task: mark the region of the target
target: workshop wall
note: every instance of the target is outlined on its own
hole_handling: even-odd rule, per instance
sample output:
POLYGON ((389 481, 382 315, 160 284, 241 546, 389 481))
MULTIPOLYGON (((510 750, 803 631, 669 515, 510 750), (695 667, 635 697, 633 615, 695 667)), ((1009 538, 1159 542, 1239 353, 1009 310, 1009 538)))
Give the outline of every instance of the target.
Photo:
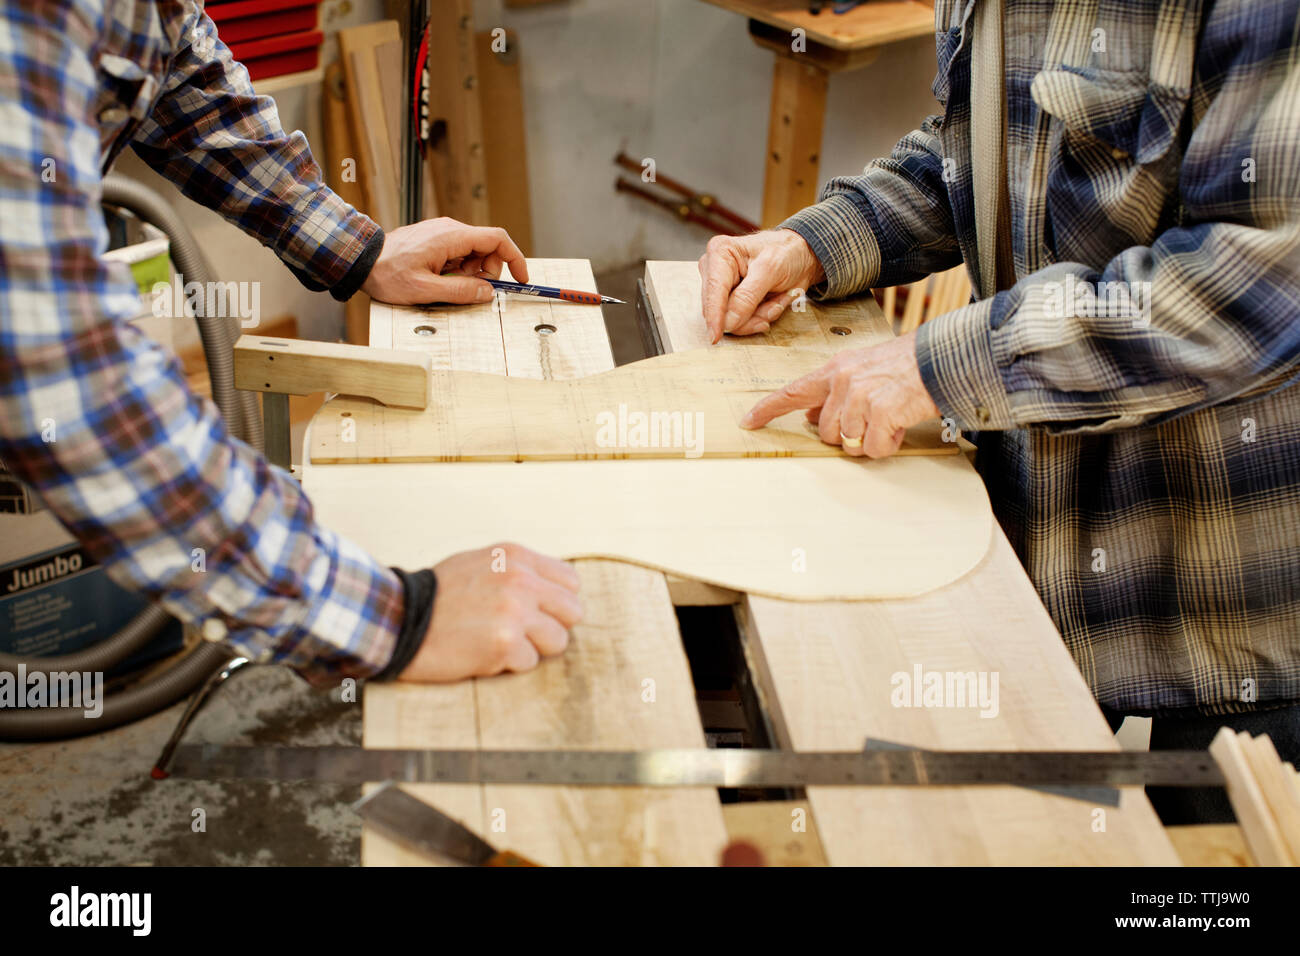
MULTIPOLYGON (((501 0, 477 0, 476 29, 504 26, 520 36, 534 248, 542 256, 590 258, 597 273, 646 259, 694 259, 709 234, 632 197, 615 194, 613 157, 621 148, 638 158, 653 157, 659 170, 718 197, 753 220, 759 219, 773 56, 749 40, 744 18, 696 0, 563 0, 531 7, 506 8, 501 0)), ((883 154, 936 106, 929 89, 934 70, 934 42, 924 37, 888 46, 870 67, 831 77, 822 160, 822 180, 858 171, 866 161, 883 154)), ((117 168, 171 195, 223 280, 262 282, 262 317, 296 314, 302 335, 329 339, 340 335, 342 308, 326 294, 305 291, 272 254, 212 213, 187 200, 132 155, 126 153, 117 168)), ((321 155, 320 88, 315 84, 275 94, 284 127, 303 130, 321 155)), ((325 0, 321 21, 329 31, 383 17, 383 0, 325 0)), ((192 329, 178 328, 178 346, 194 340, 192 329)), ((323 53, 327 60, 335 55, 331 36, 323 53)))
MULTIPOLYGON (((645 258, 696 259, 709 233, 629 196, 615 194, 613 157, 621 148, 638 158, 653 157, 660 171, 718 197, 750 218, 758 221, 761 201, 773 55, 751 42, 743 17, 696 0, 564 0, 532 7, 506 8, 500 0, 477 0, 476 28, 506 27, 520 35, 535 246, 543 255, 591 257, 596 273, 645 258)), ((862 70, 831 76, 821 178, 857 172, 868 160, 887 153, 896 141, 937 108, 930 90, 935 68, 934 40, 923 37, 885 47, 877 61, 862 70)))

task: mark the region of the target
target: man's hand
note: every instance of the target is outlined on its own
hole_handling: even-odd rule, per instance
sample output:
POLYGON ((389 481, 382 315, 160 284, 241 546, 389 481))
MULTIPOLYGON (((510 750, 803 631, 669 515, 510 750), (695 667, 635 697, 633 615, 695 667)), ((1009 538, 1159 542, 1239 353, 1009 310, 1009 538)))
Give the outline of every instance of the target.
POLYGON ((698 264, 702 280, 702 308, 712 342, 717 343, 724 333, 745 335, 765 332, 799 296, 824 279, 824 273, 810 246, 798 233, 790 230, 767 230, 743 237, 716 236, 710 240, 698 264))
POLYGON ((542 657, 561 653, 567 646, 570 629, 582 619, 577 572, 565 562, 546 557, 515 544, 502 544, 489 548, 454 555, 434 566, 438 584, 429 630, 420 648, 398 680, 416 682, 443 682, 534 668, 542 657))
POLYGON ((849 455, 882 458, 895 454, 903 441, 905 429, 941 414, 922 382, 915 354, 915 331, 886 343, 862 349, 843 351, 820 369, 767 396, 749 411, 740 424, 749 429, 761 428, 771 420, 796 409, 807 409, 807 419, 817 424, 822 441, 842 446, 849 455))
POLYGON ((508 264, 515 280, 526 283, 528 276, 524 255, 502 228, 469 226, 446 217, 419 222, 388 232, 380 255, 361 289, 376 300, 395 304, 454 303, 486 302, 492 298, 493 288, 479 276, 499 278, 504 264, 508 264))

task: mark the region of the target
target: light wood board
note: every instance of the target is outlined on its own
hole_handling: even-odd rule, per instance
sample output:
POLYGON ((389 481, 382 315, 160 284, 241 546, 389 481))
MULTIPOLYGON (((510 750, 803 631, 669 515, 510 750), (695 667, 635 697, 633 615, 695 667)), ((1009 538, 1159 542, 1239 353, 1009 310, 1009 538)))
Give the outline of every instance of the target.
POLYGON ((506 230, 525 255, 532 253, 532 227, 519 40, 514 31, 506 31, 504 52, 493 51, 495 29, 476 34, 476 48, 487 186, 489 199, 489 222, 506 230))
MULTIPOLYGON (((663 458, 845 457, 841 448, 822 442, 802 411, 795 411, 757 430, 743 430, 738 423, 757 400, 825 364, 826 352, 782 349, 714 349, 689 351, 654 357, 581 379, 545 381, 442 369, 431 373, 428 408, 413 409, 351 396, 332 399, 328 408, 337 418, 333 428, 326 413, 313 431, 312 458, 315 463, 430 461, 531 461, 663 458)), ((956 455, 957 444, 943 441, 938 420, 910 430, 899 454, 956 455)))
MULTIPOLYGON (((369 747, 512 748, 702 747, 704 743, 688 668, 662 574, 623 563, 582 560, 575 565, 582 579, 585 621, 574 630, 569 651, 528 674, 434 686, 374 685, 366 687, 364 743, 369 747), (653 701, 646 701, 647 680, 653 681, 653 701)), ((419 785, 411 790, 493 842, 544 864, 579 863, 597 865, 644 863, 706 865, 715 863, 727 839, 716 792, 699 789, 648 793, 609 789, 419 785), (504 818, 505 830, 492 829, 504 818)), ((473 313, 374 306, 371 319, 371 345, 387 348, 415 347, 432 356, 434 367, 503 372, 535 378, 591 374, 612 367, 613 362, 600 310, 563 303, 510 301, 483 306, 473 313), (414 336, 413 327, 433 321, 440 328, 435 336, 414 336), (558 332, 542 341, 532 328, 545 322, 558 332)), ((359 500, 346 494, 360 474, 400 468, 431 469, 438 465, 308 465, 303 482, 327 526, 346 516, 359 500), (328 504, 331 490, 345 492, 328 504)), ((529 260, 533 281, 595 290, 588 263, 575 260, 529 260)), ((368 829, 363 831, 362 860, 365 865, 428 864, 368 829)), ((386 546, 384 536, 364 528, 354 539, 377 552, 386 546)), ((395 481, 384 490, 390 496, 402 489, 395 481)))
MULTIPOLYGON (((802 310, 790 309, 765 333, 745 337, 725 336, 724 343, 742 343, 749 348, 767 346, 782 349, 798 348, 835 352, 848 348, 859 348, 890 339, 894 332, 874 302, 867 297, 822 304, 807 299, 802 310)), ((702 311, 698 271, 695 263, 675 261, 648 261, 645 270, 646 289, 654 310, 654 318, 664 351, 669 353, 709 347, 710 341, 702 311)))
MULTIPOLYGON (((1113 750, 1119 747, 1002 532, 994 524, 991 548, 975 569, 952 584, 919 598, 851 603, 797 603, 750 596, 736 607, 747 656, 773 723, 778 745, 804 750, 860 748, 868 736, 911 746, 944 749, 1052 749, 1113 750), (918 664, 927 672, 998 675, 998 715, 984 719, 977 708, 894 707, 894 674, 913 674, 918 664)), ((1140 788, 1125 789, 1118 809, 1023 789, 939 788, 925 790, 812 787, 807 795, 829 863, 843 865, 886 864, 1118 864, 1178 865, 1177 856, 1140 788)), ((699 271, 688 263, 653 263, 646 280, 664 310, 658 318, 664 343, 700 340, 699 271)), ((723 348, 762 348, 775 335, 789 335, 783 325, 794 316, 812 340, 822 341, 819 323, 788 312, 764 339, 726 337, 723 348)), ((874 301, 865 296, 849 307, 880 315, 874 301)), ((896 462, 906 469, 936 461, 912 457, 896 462)), ((949 462, 968 469, 964 455, 949 462)))
POLYGON ((983 485, 962 455, 871 460, 847 458, 775 458, 759 462, 733 459, 526 462, 522 463, 391 464, 382 472, 356 465, 347 484, 313 491, 313 500, 333 514, 332 528, 350 537, 373 539, 375 555, 387 564, 416 568, 497 540, 514 540, 533 549, 567 558, 611 557, 730 589, 803 601, 854 600, 919 595, 952 583, 978 564, 988 548, 993 523, 983 485))
MULTIPOLYGON (((429 53, 426 68, 429 80, 429 118, 433 139, 426 157, 426 199, 436 205, 437 213, 474 225, 491 225, 484 148, 483 121, 473 19, 473 0, 444 0, 430 6, 429 53)), ((426 208, 426 217, 435 214, 426 208)))
POLYGON ((390 122, 389 113, 401 113, 402 100, 386 101, 385 90, 394 86, 393 73, 401 71, 400 31, 396 20, 383 20, 338 31, 340 57, 344 71, 352 142, 361 146, 357 166, 366 201, 365 211, 387 231, 402 226, 399 191, 401 158, 400 120, 390 122), (396 130, 399 134, 396 142, 392 138, 396 130), (394 50, 398 59, 394 64, 394 50))

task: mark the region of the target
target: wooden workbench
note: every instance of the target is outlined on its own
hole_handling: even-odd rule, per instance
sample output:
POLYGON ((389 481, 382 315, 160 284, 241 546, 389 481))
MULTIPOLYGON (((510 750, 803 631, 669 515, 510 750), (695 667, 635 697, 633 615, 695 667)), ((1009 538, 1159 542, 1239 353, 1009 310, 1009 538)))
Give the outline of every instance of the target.
MULTIPOLYGON (((800 605, 666 580, 663 574, 614 561, 577 561, 587 615, 566 653, 531 672, 444 686, 375 685, 365 693, 365 746, 381 747, 589 749, 699 747, 705 743, 672 603, 734 603, 745 649, 779 746, 801 749, 857 749, 868 736, 914 746, 954 749, 1114 749, 1114 738, 1004 537, 998 531, 980 568, 948 588, 911 600, 800 605), (1000 680, 999 716, 984 720, 974 711, 892 707, 890 675, 918 664, 928 670, 997 672, 1000 680)), ((1099 808, 1083 801, 1015 788, 811 788, 801 803, 721 809, 715 790, 425 785, 413 789, 496 844, 549 864, 713 864, 731 832, 779 850, 781 860, 847 864, 1177 864, 1177 856, 1140 789, 1124 790, 1120 808, 1099 808), (800 815, 809 818, 805 831, 791 826, 800 815)), ((549 378, 576 377, 612 367, 612 357, 599 309, 513 298, 505 305, 417 310, 373 307, 371 345, 427 350, 436 366, 549 378)), ((725 347, 857 347, 890 332, 870 297, 784 317, 768 335, 726 341, 725 347)), ((667 351, 699 346, 704 342, 695 263, 651 263, 646 271, 660 337, 667 351)), ((307 465, 303 485, 335 503, 317 510, 325 525, 347 509, 337 504, 355 469, 383 469, 399 502, 405 488, 435 480, 439 464, 307 465)), ((585 260, 530 260, 532 281, 595 290, 585 260)), ((363 864, 425 863, 368 831, 363 838, 363 864)), ((436 535, 436 510, 456 503, 422 500, 409 503, 436 535)), ((354 539, 383 559, 386 542, 369 539, 353 514, 354 539)), ((361 516, 371 502, 353 501, 361 516)))

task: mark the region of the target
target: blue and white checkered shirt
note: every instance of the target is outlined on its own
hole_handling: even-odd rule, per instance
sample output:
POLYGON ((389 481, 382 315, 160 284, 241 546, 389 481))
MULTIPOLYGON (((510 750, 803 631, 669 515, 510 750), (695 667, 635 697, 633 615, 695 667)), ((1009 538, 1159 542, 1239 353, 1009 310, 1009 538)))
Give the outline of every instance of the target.
POLYGON ((182 190, 269 246, 307 285, 345 297, 359 286, 383 236, 376 225, 328 190, 301 134, 283 132, 272 100, 254 94, 245 69, 233 61, 210 19, 192 2, 45 0, 39 3, 4 2, 0 19, 0 459, 31 486, 119 583, 157 599, 171 612, 256 659, 288 664, 316 683, 376 673, 390 660, 403 617, 403 588, 397 577, 358 548, 315 522, 310 503, 294 480, 228 433, 214 405, 190 392, 177 362, 127 324, 139 309, 138 291, 125 266, 102 260, 108 239, 100 205, 101 173, 126 144, 182 190))

